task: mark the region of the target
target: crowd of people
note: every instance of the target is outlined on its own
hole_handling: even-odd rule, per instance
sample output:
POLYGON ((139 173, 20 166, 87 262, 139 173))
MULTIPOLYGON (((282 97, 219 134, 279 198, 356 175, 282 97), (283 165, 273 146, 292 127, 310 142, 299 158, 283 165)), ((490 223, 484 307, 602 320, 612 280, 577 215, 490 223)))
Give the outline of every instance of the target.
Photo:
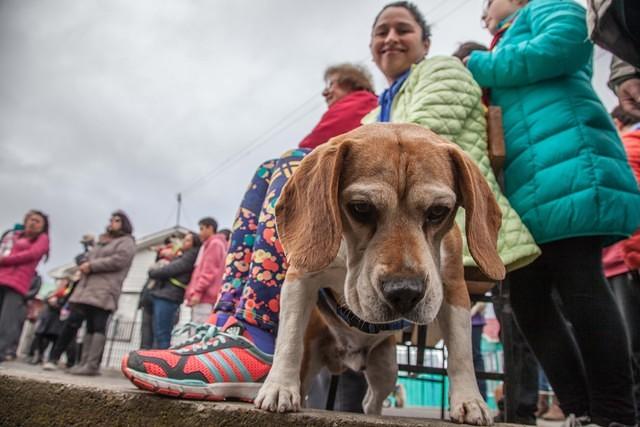
MULTIPOLYGON (((533 401, 517 409, 517 421, 534 425, 538 377, 547 380, 567 425, 633 426, 637 424, 640 374, 639 310, 640 298, 640 191, 640 68, 638 32, 633 32, 630 19, 639 17, 638 7, 621 1, 622 13, 608 2, 589 1, 587 11, 572 0, 489 0, 481 18, 493 38, 489 47, 473 42, 462 44, 454 56, 428 57, 432 31, 417 6, 404 0, 386 5, 374 19, 369 47, 375 64, 390 86, 376 97, 369 73, 361 66, 343 63, 326 69, 324 95, 328 108, 316 126, 296 147, 259 165, 242 200, 230 232, 218 232, 217 222, 210 216, 199 221, 199 230, 159 247, 140 304, 143 311, 142 349, 124 357, 122 369, 137 387, 174 396, 169 384, 219 385, 217 398, 247 398, 247 390, 257 389, 271 368, 278 331, 280 290, 289 266, 275 226, 275 205, 286 183, 307 155, 329 139, 369 122, 413 123, 430 129, 461 147, 480 167, 500 206, 503 215, 497 250, 507 269, 511 304, 524 351, 529 353, 535 380, 533 401), (621 104, 609 115, 591 85, 593 45, 588 36, 615 53, 610 84, 621 104), (489 158, 487 108, 501 107, 506 155, 502 171, 494 172, 489 158), (171 344, 178 309, 183 302, 192 309, 191 335, 183 342, 171 344), (629 43, 611 42, 611 31, 629 43)), ((131 222, 123 211, 116 211, 95 246, 77 260, 79 277, 65 282, 47 300, 47 310, 40 316, 34 358, 40 360, 50 342, 54 343, 44 368, 57 370, 59 359, 86 321, 81 357, 70 373, 86 375, 98 374, 108 318, 115 308, 135 251, 131 222)), ((16 338, 16 319, 24 319, 25 298, 39 261, 48 254, 48 218, 40 211, 29 211, 22 228, 13 231, 0 252, 0 355, 5 355, 16 338)), ((351 391, 338 401, 337 409, 360 411, 367 384, 361 372, 344 373, 340 386, 351 391)), ((327 382, 317 381, 308 400, 323 401, 327 382)), ((189 398, 207 398, 207 386, 190 389, 189 398)), ((475 264, 465 247, 464 265, 473 271, 475 264)), ((464 212, 459 212, 456 222, 464 229, 464 212)))
POLYGON ((230 231, 226 229, 218 230, 218 225, 215 219, 208 217, 199 220, 199 233, 190 232, 177 241, 167 241, 165 245, 157 250, 157 260, 148 273, 149 279, 144 288, 140 301, 140 307, 143 311, 141 349, 165 349, 170 347, 173 327, 178 323, 180 305, 184 302, 190 308, 191 314, 190 322, 197 324, 205 323, 213 309, 213 305, 220 290, 230 231))

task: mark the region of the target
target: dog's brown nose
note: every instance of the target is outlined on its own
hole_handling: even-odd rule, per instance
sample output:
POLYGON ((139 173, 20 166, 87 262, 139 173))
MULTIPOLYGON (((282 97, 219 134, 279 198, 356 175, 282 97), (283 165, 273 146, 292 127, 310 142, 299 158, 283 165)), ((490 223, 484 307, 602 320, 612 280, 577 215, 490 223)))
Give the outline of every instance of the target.
POLYGON ((416 306, 423 296, 425 291, 425 283, 423 279, 413 278, 404 278, 400 279, 390 279, 382 282, 382 291, 385 298, 392 308, 401 314, 407 313, 416 306))

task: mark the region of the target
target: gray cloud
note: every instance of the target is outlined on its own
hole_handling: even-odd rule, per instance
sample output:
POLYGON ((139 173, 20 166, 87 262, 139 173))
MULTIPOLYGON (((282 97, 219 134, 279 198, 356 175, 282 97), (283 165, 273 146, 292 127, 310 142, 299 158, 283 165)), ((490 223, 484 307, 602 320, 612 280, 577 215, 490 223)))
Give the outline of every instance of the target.
MULTIPOLYGON (((248 181, 258 163, 297 145, 325 109, 321 96, 323 68, 336 62, 361 61, 372 69, 379 90, 385 83, 369 59, 368 44, 371 21, 384 2, 367 0, 308 2, 288 0, 270 1, 138 0, 134 2, 119 0, 6 0, 0 3, 0 192, 0 228, 8 228, 30 208, 40 208, 52 216, 52 258, 42 271, 71 259, 79 249, 78 238, 85 232, 99 233, 113 210, 120 207, 130 214, 139 237, 175 223, 175 194, 203 176, 210 176, 184 194, 183 225, 195 228, 198 218, 213 214, 221 224, 229 227, 248 181)), ((443 3, 439 0, 417 1, 423 11, 434 11, 427 18, 435 22, 431 54, 450 54, 460 41, 472 39, 488 42, 489 37, 479 26, 481 2, 473 0, 443 3)), ((596 67, 598 82, 605 77, 596 67)), ((602 95, 610 97, 599 82, 602 95)))

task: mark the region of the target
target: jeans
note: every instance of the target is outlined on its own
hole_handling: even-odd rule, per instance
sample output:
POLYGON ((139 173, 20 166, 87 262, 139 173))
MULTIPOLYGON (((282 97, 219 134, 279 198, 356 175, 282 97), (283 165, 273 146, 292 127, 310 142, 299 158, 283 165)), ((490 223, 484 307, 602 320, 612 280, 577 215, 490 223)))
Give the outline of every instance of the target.
POLYGON ((549 393, 553 391, 550 384, 543 369, 540 366, 539 371, 539 387, 538 387, 540 392, 545 392, 549 393))
POLYGON ((172 329, 174 324, 175 315, 180 305, 179 303, 165 299, 152 296, 153 306, 153 337, 153 348, 160 349, 166 349, 170 347, 172 329))
POLYGON ((635 408, 632 390, 633 383, 628 339, 621 316, 611 291, 604 280, 601 259, 601 237, 579 237, 541 244, 542 255, 530 265, 510 273, 511 302, 517 322, 545 372, 565 414, 589 415, 595 424, 608 425, 613 422, 631 425, 635 424, 635 408), (552 292, 557 292, 559 303, 552 297, 552 292))

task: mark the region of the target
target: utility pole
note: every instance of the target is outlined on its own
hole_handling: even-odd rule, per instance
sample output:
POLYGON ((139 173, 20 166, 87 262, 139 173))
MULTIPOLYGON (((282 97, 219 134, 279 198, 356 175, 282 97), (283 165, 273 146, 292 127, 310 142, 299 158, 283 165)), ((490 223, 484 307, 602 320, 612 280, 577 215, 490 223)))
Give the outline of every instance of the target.
POLYGON ((182 198, 181 193, 178 193, 177 196, 177 213, 176 226, 177 228, 180 224, 181 207, 182 203, 182 198))

